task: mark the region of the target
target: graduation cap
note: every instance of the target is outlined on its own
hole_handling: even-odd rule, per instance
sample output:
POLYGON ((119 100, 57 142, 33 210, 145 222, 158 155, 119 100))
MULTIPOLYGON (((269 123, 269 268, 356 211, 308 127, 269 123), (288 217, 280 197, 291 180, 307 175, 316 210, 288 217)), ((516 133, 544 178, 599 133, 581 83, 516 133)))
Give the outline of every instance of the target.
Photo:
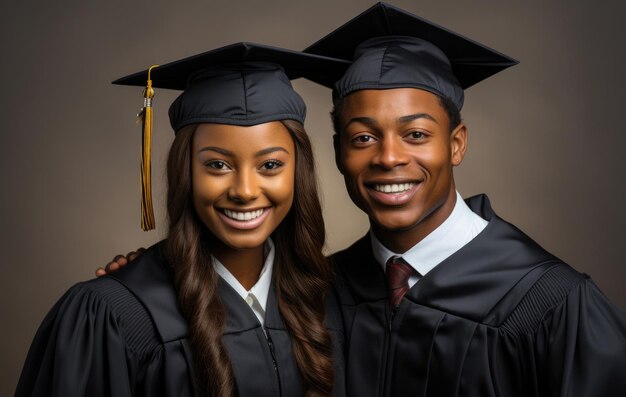
POLYGON ((169 108, 170 123, 175 132, 190 124, 213 123, 248 126, 274 121, 289 119, 304 123, 306 108, 304 101, 292 88, 290 80, 303 77, 329 87, 349 65, 348 61, 252 43, 237 43, 163 65, 155 65, 146 70, 115 80, 113 84, 137 86, 144 86, 144 106, 139 115, 143 126, 141 170, 142 204, 142 230, 154 229, 154 218, 152 205, 150 177, 151 173, 150 163, 152 124, 152 102, 155 88, 184 90, 169 108))
POLYGON ((352 60, 352 64, 334 86, 333 96, 342 98, 355 91, 364 89, 417 88, 450 98, 460 110, 463 104, 463 90, 504 69, 517 64, 516 60, 431 22, 388 4, 380 2, 373 6, 304 50, 304 52, 348 60, 352 60))

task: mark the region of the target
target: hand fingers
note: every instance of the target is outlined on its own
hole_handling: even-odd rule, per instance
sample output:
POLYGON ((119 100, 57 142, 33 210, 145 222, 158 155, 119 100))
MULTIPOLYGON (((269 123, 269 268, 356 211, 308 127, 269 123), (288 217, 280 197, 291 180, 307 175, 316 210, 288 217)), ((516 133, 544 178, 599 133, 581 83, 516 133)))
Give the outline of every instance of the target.
POLYGON ((104 271, 105 269, 106 274, 109 274, 116 271, 120 268, 120 264, 118 262, 112 261, 114 262, 110 262, 106 265, 104 271))
POLYGON ((135 259, 139 256, 144 253, 146 249, 144 248, 139 248, 135 251, 132 251, 127 254, 126 259, 129 261, 131 261, 135 259))
POLYGON ((104 268, 98 268, 96 271, 96 276, 99 277, 109 274, 118 270, 140 255, 145 251, 145 248, 138 248, 137 251, 132 251, 126 254, 125 256, 120 254, 115 256, 112 261, 107 264, 104 268))
POLYGON ((126 256, 119 254, 113 258, 112 262, 115 262, 122 266, 123 266, 128 263, 129 260, 128 260, 126 256))

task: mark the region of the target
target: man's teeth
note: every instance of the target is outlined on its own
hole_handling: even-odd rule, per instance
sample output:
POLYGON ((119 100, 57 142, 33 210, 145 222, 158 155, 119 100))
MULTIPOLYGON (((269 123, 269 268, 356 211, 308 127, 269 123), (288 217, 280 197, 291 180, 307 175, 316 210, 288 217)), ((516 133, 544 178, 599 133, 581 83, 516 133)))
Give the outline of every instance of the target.
POLYGON ((243 212, 232 211, 232 210, 225 209, 224 212, 227 217, 240 221, 246 221, 254 219, 258 217, 263 213, 263 209, 261 209, 253 211, 243 212))
POLYGON ((414 186, 415 186, 415 183, 405 183, 401 184, 378 184, 374 185, 374 189, 377 191, 387 193, 401 193, 406 191, 410 189, 414 186))

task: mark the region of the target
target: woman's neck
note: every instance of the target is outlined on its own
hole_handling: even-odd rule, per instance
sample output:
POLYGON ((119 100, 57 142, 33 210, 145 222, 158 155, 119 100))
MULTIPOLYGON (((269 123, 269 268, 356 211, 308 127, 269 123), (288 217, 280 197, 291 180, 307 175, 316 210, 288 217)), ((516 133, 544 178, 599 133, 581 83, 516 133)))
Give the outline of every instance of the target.
POLYGON ((242 250, 236 250, 221 244, 212 244, 212 253, 237 280, 246 290, 250 290, 257 282, 264 264, 264 245, 254 248, 242 250))

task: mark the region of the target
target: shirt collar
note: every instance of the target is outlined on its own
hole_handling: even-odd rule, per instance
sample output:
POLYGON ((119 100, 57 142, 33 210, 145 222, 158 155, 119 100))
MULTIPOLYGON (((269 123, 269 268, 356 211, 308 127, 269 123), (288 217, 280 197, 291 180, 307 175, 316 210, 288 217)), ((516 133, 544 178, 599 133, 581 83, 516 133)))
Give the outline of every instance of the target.
POLYGON ((256 298, 264 314, 266 310, 267 301, 271 284, 275 251, 274 243, 269 237, 265 246, 265 262, 257 282, 248 292, 252 293, 256 298))
POLYGON ((387 261, 394 256, 400 256, 416 270, 422 277, 445 259, 469 242, 484 229, 488 222, 470 210, 458 192, 456 192, 456 203, 450 215, 444 222, 423 239, 404 253, 396 253, 390 250, 382 244, 370 229, 370 235, 373 253, 374 257, 385 270, 387 261))
MULTIPOLYGON (((265 261, 260 273, 259 278, 249 291, 244 288, 239 282, 217 258, 213 257, 213 262, 214 270, 245 300, 251 293, 262 311, 262 316, 263 318, 266 310, 268 296, 271 283, 275 253, 275 247, 271 238, 268 238, 264 246, 265 256, 265 261)), ((254 311, 256 305, 251 305, 254 311)), ((255 309, 255 314, 257 314, 255 309)))

